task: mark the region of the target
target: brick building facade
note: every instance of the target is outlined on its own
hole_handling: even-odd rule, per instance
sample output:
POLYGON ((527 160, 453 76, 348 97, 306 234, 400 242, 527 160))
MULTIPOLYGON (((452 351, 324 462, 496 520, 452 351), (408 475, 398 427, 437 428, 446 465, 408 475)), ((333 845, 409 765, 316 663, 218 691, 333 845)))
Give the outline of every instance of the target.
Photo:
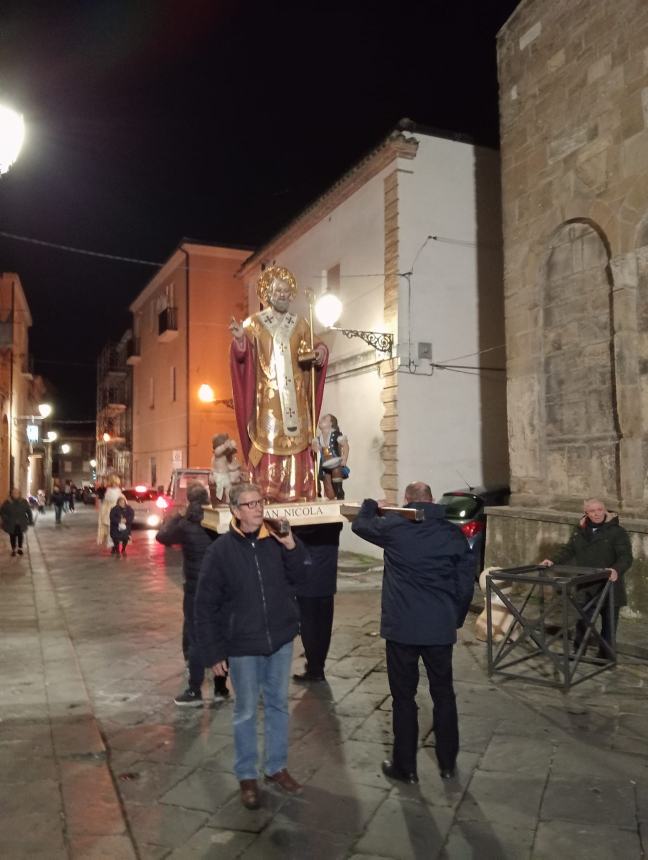
MULTIPOLYGON (((522 561, 543 544, 568 534, 569 517, 534 517, 542 525, 531 535, 529 510, 578 511, 584 497, 596 495, 625 514, 625 524, 632 528, 636 554, 645 557, 648 448, 648 9, 644 0, 523 0, 498 35, 500 95, 510 464, 512 477, 512 504, 526 508, 523 540, 519 531, 518 551, 502 548, 521 525, 508 524, 492 530, 490 552, 493 561, 499 549, 507 561, 522 561)), ((645 588, 645 578, 634 576, 635 597, 645 588)))

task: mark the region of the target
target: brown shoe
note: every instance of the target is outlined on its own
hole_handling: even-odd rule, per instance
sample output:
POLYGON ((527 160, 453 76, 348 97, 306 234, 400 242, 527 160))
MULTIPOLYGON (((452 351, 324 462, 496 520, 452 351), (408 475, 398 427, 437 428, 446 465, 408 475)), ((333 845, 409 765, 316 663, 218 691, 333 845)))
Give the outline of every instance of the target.
POLYGON ((256 779, 240 780, 240 787, 241 801, 244 807, 251 810, 259 809, 260 803, 258 784, 256 779))
POLYGON ((290 775, 285 768, 272 775, 265 775, 265 782, 276 785, 288 794, 297 795, 302 792, 302 786, 292 777, 290 775))

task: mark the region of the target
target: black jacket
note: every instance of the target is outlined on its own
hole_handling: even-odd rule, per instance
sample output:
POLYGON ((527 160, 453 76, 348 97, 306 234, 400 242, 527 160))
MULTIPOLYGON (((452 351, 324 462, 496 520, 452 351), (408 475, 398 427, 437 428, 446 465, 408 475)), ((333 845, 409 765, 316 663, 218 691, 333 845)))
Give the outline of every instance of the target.
POLYGON ((51 503, 56 507, 62 507, 65 501, 65 495, 63 491, 59 489, 54 489, 51 494, 51 503))
POLYGON ((626 530, 620 526, 618 516, 610 511, 607 520, 593 531, 587 527, 587 518, 583 517, 566 544, 551 557, 555 564, 572 564, 577 566, 601 568, 613 568, 619 573, 619 578, 613 585, 615 606, 624 606, 628 602, 624 581, 624 574, 631 566, 633 559, 630 539, 626 530))
POLYGON ((297 585, 297 593, 299 597, 326 597, 334 595, 337 589, 337 571, 340 535, 342 528, 342 523, 327 523, 329 524, 299 526, 294 528, 293 533, 303 541, 311 558, 311 571, 308 577, 297 585))
POLYGON ((28 526, 33 524, 33 517, 31 509, 26 499, 22 498, 16 499, 8 498, 2 505, 0 509, 0 515, 4 531, 10 534, 14 533, 16 527, 19 527, 22 532, 25 532, 28 526))
POLYGON ((127 505, 122 508, 118 503, 110 509, 109 513, 110 529, 110 534, 111 540, 119 542, 129 538, 131 531, 134 515, 133 507, 127 505), (119 530, 119 524, 123 521, 126 526, 126 530, 119 530))
POLYGON ((423 509, 426 518, 420 522, 409 521, 395 514, 379 515, 377 502, 366 498, 351 529, 361 537, 384 548, 384 570, 382 598, 381 637, 398 643, 413 645, 442 645, 456 642, 456 629, 463 625, 474 591, 474 560, 467 541, 460 528, 444 519, 444 508, 433 503, 413 502, 406 507, 423 509))
POLYGON ((182 549, 183 561, 183 574, 186 592, 195 592, 203 559, 207 550, 218 536, 216 532, 205 528, 198 522, 176 514, 168 519, 162 526, 156 536, 156 540, 165 546, 180 545, 182 549))
POLYGON ((258 537, 250 540, 233 525, 229 531, 210 546, 203 559, 194 607, 194 620, 196 636, 205 666, 211 666, 229 657, 270 655, 295 638, 299 630, 299 613, 295 595, 295 584, 307 576, 310 568, 310 559, 302 543, 297 538, 295 549, 288 551, 262 527, 258 537))

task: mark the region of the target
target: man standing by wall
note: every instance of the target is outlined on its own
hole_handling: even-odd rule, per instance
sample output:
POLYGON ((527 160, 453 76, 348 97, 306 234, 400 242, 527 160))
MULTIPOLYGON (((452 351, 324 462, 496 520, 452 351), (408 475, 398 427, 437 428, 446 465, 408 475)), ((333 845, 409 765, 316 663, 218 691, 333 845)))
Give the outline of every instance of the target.
POLYGON ((370 498, 365 500, 351 529, 361 537, 383 548, 385 565, 382 596, 381 635, 386 641, 387 671, 393 702, 393 757, 382 764, 383 773, 390 778, 412 783, 418 782, 416 763, 418 728, 416 697, 419 675, 419 659, 423 658, 434 707, 433 713, 437 760, 442 778, 447 779, 454 776, 459 745, 458 720, 452 674, 452 654, 457 629, 463 625, 474 590, 474 560, 465 537, 459 528, 445 520, 443 507, 435 504, 428 484, 417 482, 408 485, 405 492, 405 506, 422 510, 425 518, 417 523, 395 514, 381 516, 378 503, 370 498))
POLYGON ((230 507, 233 517, 229 532, 221 537, 207 550, 201 569, 195 601, 195 630, 205 664, 211 666, 216 676, 224 677, 228 668, 235 695, 233 722, 236 776, 240 783, 241 801, 247 809, 259 808, 257 737, 257 712, 259 695, 263 695, 265 740, 264 779, 289 794, 297 794, 302 788, 286 770, 288 747, 288 691, 294 639, 299 630, 299 612, 295 595, 295 584, 308 575, 310 560, 303 546, 290 531, 283 536, 267 529, 263 517, 263 499, 259 488, 253 484, 234 484, 230 491, 230 507))
MULTIPOLYGON (((584 515, 568 541, 551 559, 546 559, 541 563, 548 566, 555 564, 570 564, 587 567, 604 568, 608 570, 613 584, 614 606, 613 624, 611 628, 607 603, 601 610, 602 619, 601 636, 613 651, 620 608, 628 603, 623 576, 633 563, 632 550, 628 533, 620 524, 617 514, 608 511, 602 500, 591 498, 584 501, 584 515)), ((602 586, 598 586, 592 591, 585 589, 584 595, 589 607, 583 611, 591 619, 597 602, 594 598, 600 593, 602 586)), ((580 619, 577 624, 574 645, 578 648, 585 634, 586 624, 580 619)), ((607 660, 610 656, 604 647, 599 647, 598 656, 607 660)))

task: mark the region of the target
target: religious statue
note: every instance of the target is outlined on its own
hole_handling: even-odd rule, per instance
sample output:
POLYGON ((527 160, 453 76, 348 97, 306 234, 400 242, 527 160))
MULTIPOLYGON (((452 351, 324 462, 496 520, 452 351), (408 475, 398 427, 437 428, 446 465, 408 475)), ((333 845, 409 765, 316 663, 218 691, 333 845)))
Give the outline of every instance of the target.
POLYGON ((245 458, 249 465, 251 480, 258 485, 265 499, 280 502, 316 499, 316 489, 314 459, 311 447, 322 399, 328 351, 324 344, 313 345, 311 328, 306 320, 289 311, 290 302, 295 297, 297 288, 294 276, 284 267, 274 266, 263 270, 257 284, 257 295, 265 308, 240 323, 233 318, 229 327, 234 337, 230 352, 233 395, 238 429, 245 458))
POLYGON ((212 440, 213 454, 209 482, 210 498, 213 506, 220 504, 227 504, 229 500, 229 492, 231 485, 241 482, 241 468, 238 460, 236 443, 225 433, 214 435, 212 440))
POLYGON ((321 456, 319 476, 322 482, 326 498, 330 500, 335 499, 343 500, 345 496, 342 482, 349 476, 349 470, 347 464, 349 453, 349 445, 347 437, 341 432, 336 416, 329 414, 321 416, 318 426, 319 430, 313 449, 321 456))

